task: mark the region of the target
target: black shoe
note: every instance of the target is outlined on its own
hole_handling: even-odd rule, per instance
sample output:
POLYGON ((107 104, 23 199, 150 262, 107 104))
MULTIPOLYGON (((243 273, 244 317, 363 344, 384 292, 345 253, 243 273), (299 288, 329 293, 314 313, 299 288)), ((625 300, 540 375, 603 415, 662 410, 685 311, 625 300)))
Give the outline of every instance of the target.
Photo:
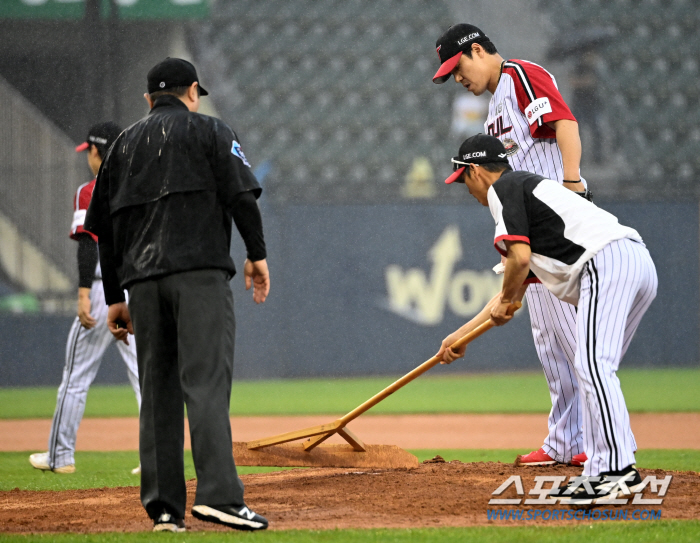
POLYGON ((192 507, 192 513, 195 518, 205 521, 221 524, 235 529, 252 531, 257 530, 265 530, 268 526, 268 520, 250 510, 247 506, 237 507, 229 505, 217 506, 196 505, 192 507))
POLYGON ((553 487, 546 496, 549 498, 560 498, 565 495, 568 497, 570 496, 570 491, 567 495, 567 492, 574 483, 574 479, 572 479, 563 487, 553 487))
POLYGON ((154 524, 153 531, 156 532, 164 531, 173 532, 184 532, 187 530, 183 519, 177 518, 166 512, 163 512, 158 518, 154 520, 154 524))
POLYGON ((561 504, 576 506, 577 505, 596 505, 611 504, 619 497, 624 498, 640 490, 642 486, 642 477, 632 464, 623 470, 607 472, 594 477, 583 477, 580 485, 569 484, 561 494, 561 504))

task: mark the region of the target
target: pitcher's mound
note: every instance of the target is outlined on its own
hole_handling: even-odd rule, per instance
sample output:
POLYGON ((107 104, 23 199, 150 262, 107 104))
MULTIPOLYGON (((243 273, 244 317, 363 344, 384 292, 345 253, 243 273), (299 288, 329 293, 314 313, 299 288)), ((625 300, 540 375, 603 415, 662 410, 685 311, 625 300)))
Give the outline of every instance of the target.
MULTIPOLYGON (((571 525, 571 520, 541 520, 542 513, 553 510, 570 510, 562 505, 488 505, 493 492, 513 474, 521 477, 524 495, 518 496, 513 484, 498 498, 538 498, 527 493, 535 487, 535 476, 574 476, 580 474, 581 469, 566 466, 520 467, 499 463, 436 462, 403 470, 297 469, 287 471, 243 476, 247 505, 270 520, 270 529, 405 528, 487 525, 491 524, 518 525, 538 523, 571 525), (497 509, 540 510, 536 520, 488 520, 487 511, 497 509)), ((0 532, 70 532, 147 531, 153 528, 140 503, 138 486, 70 491, 22 491, 18 489, 0 493, 0 532)), ((662 519, 700 519, 700 474, 693 472, 668 472, 661 470, 641 470, 642 477, 653 475, 660 479, 672 474, 673 478, 661 505, 640 505, 608 506, 599 509, 627 511, 629 520, 635 510, 662 511, 662 519)), ((189 514, 197 483, 188 481, 188 512, 185 520, 189 530, 228 530, 222 527, 196 520, 189 514)), ((645 499, 658 498, 647 490, 643 493, 645 499)))

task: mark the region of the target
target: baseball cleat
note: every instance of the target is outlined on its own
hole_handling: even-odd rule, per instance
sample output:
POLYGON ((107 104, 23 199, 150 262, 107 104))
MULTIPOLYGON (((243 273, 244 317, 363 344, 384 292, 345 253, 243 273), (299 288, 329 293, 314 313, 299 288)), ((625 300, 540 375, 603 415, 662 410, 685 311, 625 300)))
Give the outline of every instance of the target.
POLYGON ((571 488, 574 483, 573 477, 565 486, 561 487, 554 486, 548 494, 548 498, 555 498, 559 499, 571 488))
POLYGON ((541 448, 526 455, 520 455, 516 458, 515 463, 516 466, 531 466, 552 465, 558 463, 553 459, 541 448))
POLYGON ((588 459, 586 454, 585 452, 573 456, 570 462, 571 467, 572 466, 581 467, 586 461, 588 459))
POLYGON ((153 532, 160 532, 164 531, 177 533, 186 531, 186 527, 183 519, 175 517, 164 511, 154 522, 153 532))
POLYGON ((623 498, 641 490, 643 486, 642 477, 633 465, 623 470, 604 473, 597 476, 582 477, 579 485, 570 483, 562 493, 560 503, 564 505, 577 506, 590 506, 610 504, 619 497, 623 498))
POLYGON ((54 473, 65 474, 70 474, 75 472, 75 466, 74 464, 53 468, 51 468, 48 461, 49 453, 45 452, 46 453, 37 453, 30 455, 29 460, 30 463, 34 468, 46 471, 53 471, 54 473))
POLYGON ((234 529, 250 531, 267 529, 268 525, 268 520, 252 511, 246 506, 236 507, 228 505, 220 506, 196 505, 192 507, 192 515, 196 518, 205 521, 221 524, 234 529))
POLYGON ((141 473, 141 467, 140 463, 137 467, 131 470, 131 474, 136 475, 140 475, 141 473))

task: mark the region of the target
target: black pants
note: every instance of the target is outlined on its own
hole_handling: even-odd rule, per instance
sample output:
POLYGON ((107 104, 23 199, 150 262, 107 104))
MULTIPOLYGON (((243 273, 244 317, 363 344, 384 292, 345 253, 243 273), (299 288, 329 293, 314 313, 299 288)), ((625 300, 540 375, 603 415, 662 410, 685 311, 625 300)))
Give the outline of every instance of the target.
POLYGON ((159 279, 135 283, 129 290, 129 307, 136 338, 139 374, 142 396, 140 419, 141 500, 150 518, 157 518, 164 509, 175 516, 184 518, 186 503, 183 456, 184 440, 184 405, 186 405, 197 481, 196 505, 243 505, 243 485, 237 473, 233 457, 229 410, 234 355, 235 321, 232 295, 225 271, 210 269, 173 274, 159 279))

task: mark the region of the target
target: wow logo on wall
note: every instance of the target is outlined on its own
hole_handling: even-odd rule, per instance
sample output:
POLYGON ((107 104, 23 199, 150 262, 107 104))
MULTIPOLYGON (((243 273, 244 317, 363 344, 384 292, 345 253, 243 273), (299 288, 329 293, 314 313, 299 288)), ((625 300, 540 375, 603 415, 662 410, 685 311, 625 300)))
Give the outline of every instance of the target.
POLYGON ((459 230, 456 225, 451 225, 444 230, 427 254, 428 266, 404 269, 397 265, 388 265, 385 270, 387 293, 386 308, 394 313, 414 322, 426 326, 435 326, 442 322, 447 310, 460 317, 469 318, 477 314, 494 295, 501 290, 502 276, 494 273, 491 269, 483 270, 462 269, 458 265, 463 257, 463 253, 459 230))

